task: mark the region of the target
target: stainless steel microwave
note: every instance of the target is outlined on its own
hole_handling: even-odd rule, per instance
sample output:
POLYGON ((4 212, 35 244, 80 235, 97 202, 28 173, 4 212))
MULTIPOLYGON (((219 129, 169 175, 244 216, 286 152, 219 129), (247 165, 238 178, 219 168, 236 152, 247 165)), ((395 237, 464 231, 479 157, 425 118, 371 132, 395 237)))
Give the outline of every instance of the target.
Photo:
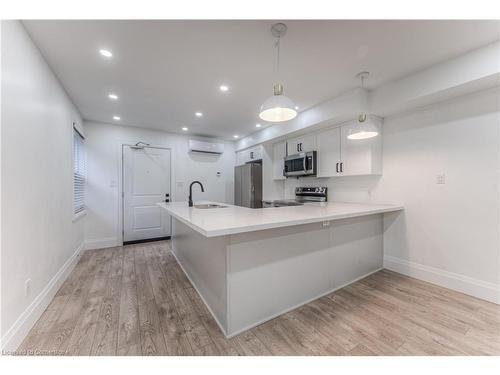
POLYGON ((300 176, 312 176, 316 175, 317 165, 317 151, 310 151, 292 155, 285 157, 284 166, 284 175, 288 177, 293 176, 295 177, 300 176))

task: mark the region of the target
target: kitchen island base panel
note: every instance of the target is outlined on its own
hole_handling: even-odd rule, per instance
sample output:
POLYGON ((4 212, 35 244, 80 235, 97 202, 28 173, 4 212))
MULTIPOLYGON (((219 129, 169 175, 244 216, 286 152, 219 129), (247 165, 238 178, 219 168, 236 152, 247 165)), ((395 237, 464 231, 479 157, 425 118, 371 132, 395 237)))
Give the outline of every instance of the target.
POLYGON ((302 305, 362 278, 382 268, 383 258, 383 225, 382 214, 332 221, 325 225, 318 223, 309 224, 209 238, 205 237, 179 221, 173 220, 173 251, 180 264, 227 336, 232 336, 302 305))
POLYGON ((172 251, 179 264, 191 283, 197 291, 221 328, 226 334, 227 326, 227 300, 226 253, 228 237, 224 236, 218 237, 208 238, 195 231, 175 218, 172 222, 172 251))

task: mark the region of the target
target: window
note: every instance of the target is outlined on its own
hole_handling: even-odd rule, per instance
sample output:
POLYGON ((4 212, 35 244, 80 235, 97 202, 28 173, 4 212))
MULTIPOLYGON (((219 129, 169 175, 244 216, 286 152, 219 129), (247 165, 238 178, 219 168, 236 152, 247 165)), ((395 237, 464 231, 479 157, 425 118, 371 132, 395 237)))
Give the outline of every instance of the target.
POLYGON ((85 212, 85 165, 84 142, 84 138, 80 131, 76 128, 74 123, 73 132, 73 186, 74 192, 73 197, 74 215, 75 215, 85 212))

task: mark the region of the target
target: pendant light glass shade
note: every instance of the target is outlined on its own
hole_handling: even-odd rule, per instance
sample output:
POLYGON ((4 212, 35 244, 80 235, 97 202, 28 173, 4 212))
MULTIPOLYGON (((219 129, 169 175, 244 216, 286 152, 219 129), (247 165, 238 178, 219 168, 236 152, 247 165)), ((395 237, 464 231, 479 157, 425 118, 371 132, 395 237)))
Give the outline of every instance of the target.
POLYGON ((368 117, 366 114, 361 114, 356 122, 350 129, 347 138, 353 140, 359 140, 366 139, 374 137, 378 135, 378 129, 368 117))
MULTIPOLYGON (((282 122, 290 120, 297 116, 297 112, 296 107, 293 101, 287 97, 283 95, 283 85, 278 83, 274 85, 274 95, 266 100, 261 106, 259 116, 262 120, 270 122, 282 122)), ((287 26, 282 23, 276 23, 271 28, 271 34, 277 39, 275 45, 277 53, 276 70, 279 74, 280 56, 280 42, 282 37, 286 34, 287 26)))
POLYGON ((292 100, 287 97, 283 95, 283 86, 280 84, 276 84, 274 87, 274 95, 266 100, 261 107, 259 116, 262 120, 270 122, 281 122, 291 120, 297 116, 297 112, 295 108, 295 105, 292 100))

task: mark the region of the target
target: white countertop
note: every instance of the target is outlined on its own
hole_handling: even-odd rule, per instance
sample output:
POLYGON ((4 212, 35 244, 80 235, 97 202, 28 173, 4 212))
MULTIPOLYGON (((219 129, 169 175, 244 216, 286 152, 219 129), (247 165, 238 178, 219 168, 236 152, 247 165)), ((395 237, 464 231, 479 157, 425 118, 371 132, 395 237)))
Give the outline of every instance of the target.
POLYGON ((264 208, 260 209, 254 209, 214 202, 198 201, 193 204, 203 204, 210 203, 228 206, 224 208, 204 209, 189 207, 187 202, 160 203, 158 205, 167 210, 169 214, 198 232, 207 237, 213 237, 268 229, 319 222, 327 220, 334 220, 403 210, 402 206, 386 204, 369 204, 336 202, 320 203, 307 203, 301 206, 264 208))

